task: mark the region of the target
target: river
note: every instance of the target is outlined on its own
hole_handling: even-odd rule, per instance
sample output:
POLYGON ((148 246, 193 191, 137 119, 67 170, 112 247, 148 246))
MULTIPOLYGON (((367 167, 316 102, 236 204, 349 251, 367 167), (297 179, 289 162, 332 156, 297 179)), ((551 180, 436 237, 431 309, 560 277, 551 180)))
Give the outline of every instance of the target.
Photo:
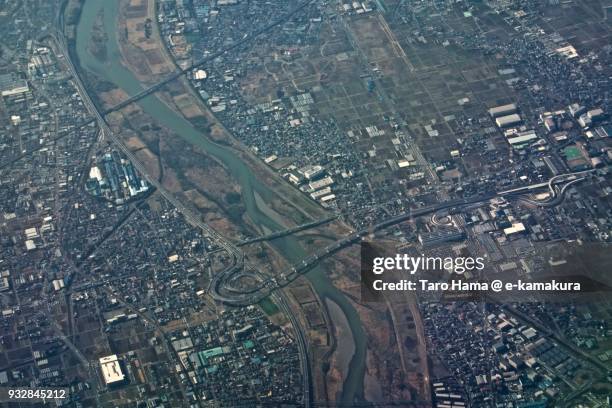
MULTIPOLYGON (((274 213, 264 204, 273 200, 276 193, 260 182, 251 170, 236 153, 224 146, 213 143, 206 135, 196 129, 184 118, 172 110, 155 95, 151 95, 137 102, 140 107, 164 126, 170 129, 188 142, 198 146, 220 161, 240 185, 242 196, 246 211, 251 220, 264 230, 276 231, 284 229, 277 217, 270 216, 274 213)), ((129 95, 137 94, 143 87, 132 73, 121 64, 121 56, 118 46, 116 33, 117 27, 118 1, 98 0, 85 0, 77 29, 76 51, 81 69, 88 70, 121 88, 129 95), (103 23, 107 36, 107 61, 100 61, 91 54, 87 47, 97 15, 102 8, 104 12, 103 23)), ((363 383, 365 371, 366 345, 366 336, 359 315, 344 294, 333 285, 323 268, 317 267, 308 273, 307 277, 320 298, 324 301, 328 299, 334 302, 343 313, 352 335, 338 338, 338 348, 354 350, 346 373, 340 402, 350 404, 357 400, 363 400, 363 383)), ((285 259, 295 264, 308 255, 296 238, 289 236, 272 243, 285 259)))

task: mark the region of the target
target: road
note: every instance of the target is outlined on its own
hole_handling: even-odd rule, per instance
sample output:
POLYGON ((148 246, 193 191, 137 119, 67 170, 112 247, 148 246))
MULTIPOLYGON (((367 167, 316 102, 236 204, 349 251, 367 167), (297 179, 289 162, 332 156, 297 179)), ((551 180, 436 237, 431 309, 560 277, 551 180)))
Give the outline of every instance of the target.
MULTIPOLYGON (((189 223, 202 229, 205 233, 225 250, 234 260, 233 265, 228 269, 232 272, 247 267, 244 262, 244 255, 240 250, 206 224, 178 200, 172 193, 168 192, 158 180, 150 176, 146 168, 132 153, 122 140, 113 133, 104 117, 108 112, 100 112, 91 99, 81 80, 77 70, 69 57, 67 44, 60 28, 57 35, 53 37, 58 48, 58 53, 64 54, 66 64, 72 74, 75 83, 88 110, 95 115, 95 119, 100 127, 103 137, 106 137, 118 147, 152 186, 180 212, 189 223)), ((304 394, 303 401, 304 406, 311 407, 311 389, 310 368, 307 349, 306 337, 299 323, 287 303, 284 293, 278 292, 272 297, 290 320, 294 330, 302 367, 302 374, 304 394)), ((247 37, 249 41, 255 37, 288 19, 294 14, 312 2, 311 0, 302 4, 286 15, 255 33, 251 39, 247 37)), ((135 102, 158 89, 165 84, 179 77, 191 68, 177 72, 173 78, 168 78, 162 83, 148 89, 147 94, 140 94, 130 98, 129 103, 135 102)), ((215 58, 215 55, 211 55, 195 64, 192 68, 200 65, 215 58)), ((217 55, 224 53, 246 42, 245 40, 228 47, 217 55)), ((156 327, 165 336, 157 324, 136 310, 138 314, 156 327)), ((323 220, 316 222, 317 226, 329 220, 323 220)), ((111 111, 120 109, 120 107, 114 106, 111 111)), ((187 376, 192 386, 191 378, 187 376)))
POLYGON ((212 61, 218 57, 226 54, 242 45, 250 42, 254 40, 262 34, 279 25, 289 20, 294 15, 313 2, 315 0, 307 0, 296 7, 284 15, 273 21, 269 24, 251 33, 247 33, 242 39, 231 44, 197 61, 185 68, 178 70, 156 84, 145 89, 103 112, 101 116, 105 116, 110 113, 121 109, 157 91, 167 84, 175 80, 186 73, 207 63, 212 61))
MULTIPOLYGON (((292 269, 289 275, 278 278, 268 278, 260 282, 258 286, 242 292, 228 290, 228 283, 238 271, 234 268, 218 274, 214 277, 210 284, 209 289, 215 299, 224 303, 234 305, 247 305, 256 303, 273 292, 288 285, 300 276, 308 271, 324 259, 359 241, 364 237, 410 219, 434 213, 443 210, 449 210, 453 213, 466 206, 484 202, 496 198, 503 198, 515 196, 529 192, 533 192, 543 188, 551 189, 554 199, 554 205, 560 204, 568 186, 585 179, 585 177, 579 177, 594 170, 583 171, 554 176, 549 181, 515 189, 468 198, 450 200, 440 203, 409 210, 405 213, 387 219, 379 223, 355 232, 337 241, 323 249, 319 253, 308 256, 292 269), (560 183, 566 183, 558 192, 555 187, 560 183)), ((540 203, 534 201, 535 204, 546 206, 550 205, 548 201, 540 203)), ((241 273, 247 273, 243 269, 241 273)))
MULTIPOLYGON (((472 199, 455 199, 434 205, 411 210, 404 214, 390 218, 380 223, 347 236, 324 249, 320 254, 309 256, 291 271, 290 275, 279 283, 275 278, 265 279, 257 289, 241 296, 235 293, 230 296, 222 294, 223 285, 237 272, 248 270, 244 262, 244 255, 239 249, 207 225, 164 188, 158 180, 150 176, 144 166, 125 145, 121 139, 114 135, 104 117, 107 113, 120 109, 154 92, 167 83, 179 77, 192 68, 199 66, 251 40, 285 21, 312 2, 311 0, 303 3, 285 15, 240 41, 204 58, 185 69, 179 70, 161 82, 148 88, 104 112, 99 111, 89 96, 79 77, 78 72, 68 56, 67 45, 61 31, 55 38, 61 52, 66 56, 65 60, 87 107, 95 115, 104 136, 111 140, 132 162, 134 166, 159 192, 163 196, 183 214, 188 222, 200 228, 226 250, 234 260, 234 265, 215 276, 210 286, 214 299, 231 304, 251 304, 270 294, 274 290, 285 286, 325 258, 358 241, 368 234, 387 228, 412 218, 447 209, 476 203, 496 197, 518 194, 520 189, 517 189, 472 199)), ((554 180, 573 174, 554 176, 549 182, 525 187, 528 191, 547 186, 555 195, 554 180)), ((344 21, 349 38, 351 33, 350 29, 344 21)), ((386 100, 386 95, 381 95, 386 100)))
MULTIPOLYGON (((583 360, 587 361, 594 367, 599 370, 601 374, 607 373, 608 367, 596 358, 588 354, 564 338, 561 337, 545 325, 531 317, 514 307, 501 305, 501 308, 509 314, 531 325, 542 333, 553 339, 559 344, 576 356, 583 360)), ((494 302, 495 302, 495 299, 490 299, 494 302)))
POLYGON ((320 226, 335 220, 340 216, 338 215, 335 215, 319 220, 299 225, 292 228, 287 229, 283 230, 260 236, 242 241, 236 244, 238 247, 258 242, 276 239, 288 235, 295 234, 295 233, 320 226))
MULTIPOLYGON (((404 129, 405 126, 401 115, 397 110, 395 104, 387 93, 383 84, 379 81, 377 73, 373 71, 372 64, 365 53, 361 48, 345 16, 341 16, 340 19, 344 30, 351 45, 359 55, 362 65, 368 72, 375 86, 374 92, 378 95, 380 101, 384 106, 385 110, 389 111, 398 122, 398 129, 403 130, 407 141, 410 142, 410 150, 414 155, 419 166, 424 169, 427 173, 431 182, 436 184, 439 180, 438 177, 423 155, 418 145, 412 139, 409 131, 404 129)), ((412 73, 415 69, 407 59, 405 53, 393 35, 383 16, 379 14, 379 21, 383 30, 393 45, 394 42, 402 51, 397 50, 399 56, 403 54, 402 59, 412 73)))
POLYGON ((134 155, 121 139, 113 133, 105 119, 104 114, 99 111, 91 99, 83 84, 73 63, 68 56, 67 47, 65 39, 60 32, 54 38, 58 48, 58 53, 62 53, 66 56, 64 60, 74 78, 74 81, 88 110, 95 115, 95 119, 100 127, 103 136, 112 141, 132 163, 137 170, 144 176, 148 183, 155 187, 159 193, 182 213, 187 221, 203 230, 207 235, 218 243, 236 260, 243 260, 242 253, 233 245, 227 240, 206 224, 188 208, 184 205, 155 178, 150 176, 145 166, 134 155))
MULTIPOLYGON (((161 338, 166 355, 174 359, 173 363, 178 364, 181 368, 182 374, 184 374, 192 390, 195 390, 195 384, 191 376, 189 376, 190 367, 186 367, 177 352, 172 345, 171 339, 169 337, 155 319, 153 319, 132 305, 126 302, 114 291, 106 287, 102 287, 108 296, 115 298, 122 307, 138 315, 144 321, 152 326, 161 338)), ((184 396, 187 394, 187 390, 182 381, 178 383, 184 396)), ((202 401, 199 393, 195 392, 194 393, 198 405, 202 406, 202 401)))
MULTIPOLYGON (((270 294, 287 315, 295 329, 298 346, 303 363, 304 383, 304 398, 306 405, 310 405, 310 380, 305 337, 297 320, 291 311, 282 292, 277 290, 289 284, 296 278, 310 269, 320 261, 372 233, 389 227, 410 219, 445 209, 455 210, 464 206, 507 195, 516 194, 517 192, 504 192, 468 199, 456 199, 430 206, 418 208, 388 219, 371 227, 356 232, 338 241, 326 248, 319 254, 309 256, 293 269, 288 277, 280 281, 275 278, 264 278, 257 290, 245 294, 235 293, 227 294, 228 288, 224 287, 235 273, 247 270, 242 252, 235 246, 207 225, 195 214, 162 186, 157 179, 150 176, 144 166, 112 131, 104 118, 108 113, 119 110, 153 93, 191 70, 204 64, 250 41, 287 20, 312 2, 312 0, 303 3, 285 15, 244 38, 196 62, 187 68, 178 70, 160 82, 138 93, 101 113, 96 107, 82 83, 76 69, 68 56, 67 47, 63 36, 58 34, 56 41, 66 58, 66 62, 74 78, 77 86, 89 111, 94 114, 104 136, 113 142, 133 164, 136 168, 157 191, 182 213, 187 221, 203 230, 205 234, 222 246, 234 260, 233 266, 215 276, 211 282, 211 292, 214 298, 225 303, 238 305, 255 303, 270 294)), ((532 187, 536 189, 546 186, 550 188, 554 183, 550 181, 544 185, 532 187)), ((420 152, 415 152, 418 159, 423 159, 420 152)), ((388 100, 388 95, 381 95, 383 100, 388 100)), ((565 188, 559 193, 562 199, 565 188)), ((427 169, 431 170, 426 163, 422 163, 427 169)), ((550 192, 556 193, 553 187, 550 192)), ((434 180, 436 176, 429 174, 434 180)))
POLYGON ((305 357, 300 359, 303 383, 304 396, 303 401, 305 407, 309 407, 312 405, 311 386, 311 373, 307 347, 306 336, 302 329, 302 325, 298 321, 287 302, 284 292, 278 291, 271 295, 272 300, 276 303, 286 316, 288 316, 294 329, 296 336, 296 341, 300 355, 305 357))

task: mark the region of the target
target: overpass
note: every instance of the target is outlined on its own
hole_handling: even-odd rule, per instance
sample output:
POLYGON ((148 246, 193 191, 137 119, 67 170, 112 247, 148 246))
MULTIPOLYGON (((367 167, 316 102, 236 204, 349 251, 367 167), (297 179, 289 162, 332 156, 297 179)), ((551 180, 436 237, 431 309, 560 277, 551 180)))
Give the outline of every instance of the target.
POLYGON ((246 291, 238 291, 227 284, 239 270, 241 276, 250 272, 236 268, 222 272, 214 276, 209 286, 209 290, 214 299, 227 304, 244 306, 258 302, 275 291, 288 285, 301 275, 307 272, 322 260, 359 241, 366 236, 413 218, 435 213, 442 210, 448 210, 453 213, 466 206, 484 202, 496 198, 510 197, 546 188, 551 189, 555 199, 544 202, 531 201, 537 205, 546 206, 555 205, 561 202, 567 187, 585 179, 585 177, 579 177, 587 174, 595 170, 588 170, 580 172, 564 174, 552 177, 548 182, 539 183, 510 190, 468 198, 454 199, 444 202, 422 207, 411 209, 405 213, 389 218, 372 226, 361 229, 335 242, 323 249, 319 253, 308 256, 292 268, 288 274, 282 274, 278 277, 263 277, 259 274, 259 280, 258 284, 246 291), (555 187, 560 182, 567 182, 558 193, 555 187))
POLYGON ((238 247, 247 245, 258 242, 271 240, 296 233, 305 230, 313 228, 330 222, 337 219, 340 215, 334 215, 329 217, 319 220, 303 224, 287 229, 256 237, 244 240, 236 244, 238 247))
POLYGON ((554 198, 557 194, 555 187, 558 184, 564 182, 569 182, 577 180, 582 176, 586 176, 587 174, 592 173, 595 169, 590 169, 588 170, 580 171, 571 173, 561 174, 551 177, 548 181, 503 191, 498 193, 501 196, 507 196, 517 194, 521 194, 528 193, 542 188, 547 187, 554 198))
POLYGON ((236 268, 222 272, 214 276, 209 285, 209 290, 214 299, 227 304, 244 306, 258 302, 280 288, 287 286, 301 275, 308 271, 322 260, 359 241, 364 237, 372 233, 392 226, 412 218, 424 215, 444 209, 455 208, 465 205, 487 200, 496 196, 492 194, 488 196, 481 196, 471 199, 458 199, 410 210, 403 214, 390 218, 370 227, 364 228, 349 235, 333 243, 325 248, 318 254, 310 255, 294 266, 286 276, 282 274, 280 278, 272 277, 266 277, 255 286, 247 291, 238 293, 226 285, 237 272, 243 275, 243 271, 236 268))

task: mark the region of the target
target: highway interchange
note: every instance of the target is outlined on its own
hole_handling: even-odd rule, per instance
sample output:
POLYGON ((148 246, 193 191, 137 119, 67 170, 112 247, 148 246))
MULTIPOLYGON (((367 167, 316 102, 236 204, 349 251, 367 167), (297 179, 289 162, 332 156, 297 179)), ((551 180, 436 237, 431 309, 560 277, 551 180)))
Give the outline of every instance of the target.
MULTIPOLYGON (((58 17, 57 34, 52 36, 53 42, 57 47, 58 55, 63 54, 67 65, 73 77, 80 94, 89 111, 94 114, 95 118, 80 125, 84 126, 95 121, 101 129, 102 136, 107 138, 125 154, 135 167, 151 185, 181 213, 189 223, 201 229, 210 238, 224 249, 233 259, 233 265, 221 274, 233 275, 234 271, 243 269, 252 270, 245 263, 243 254, 238 248, 207 225, 171 193, 164 188, 159 181, 150 175, 145 167, 132 153, 119 137, 112 132, 105 118, 107 114, 137 101, 154 92, 169 82, 178 78, 187 72, 190 68, 178 71, 160 83, 151 87, 102 113, 93 102, 82 81, 78 71, 71 59, 62 29, 63 25, 60 12, 58 17)), ((284 292, 278 292, 272 295, 273 300, 282 311, 284 315, 288 317, 295 330, 295 339, 299 352, 302 369, 303 393, 303 401, 305 406, 311 406, 311 394, 312 382, 305 335, 301 326, 288 304, 284 292)), ((309 0, 264 28, 219 52, 220 55, 250 40, 281 23, 313 1, 309 0)), ((331 221, 335 216, 328 219, 317 221, 308 224, 309 227, 331 221)), ((217 56, 211 55, 193 65, 199 66, 217 56)), ((300 231, 305 226, 297 226, 294 231, 300 231)), ((2 163, 2 167, 10 165, 13 161, 9 163, 2 163)), ((146 315, 146 321, 150 320, 146 315)))
MULTIPOLYGON (((433 205, 413 209, 403 214, 389 218, 377 224, 354 232, 330 245, 318 253, 310 255, 292 268, 288 274, 277 277, 265 276, 245 263, 244 254, 236 247, 244 244, 276 238, 320 225, 339 216, 335 215, 327 219, 307 224, 235 245, 212 229, 161 185, 159 181, 149 175, 145 167, 132 153, 119 137, 112 133, 104 117, 108 114, 121 109, 155 92, 171 81, 229 51, 254 39, 261 34, 280 24, 312 2, 311 0, 303 3, 279 19, 221 50, 202 59, 184 69, 180 69, 160 82, 134 95, 120 103, 104 111, 100 111, 94 104, 80 79, 79 73, 70 59, 66 43, 60 29, 54 39, 70 70, 89 111, 95 115, 95 119, 81 124, 82 127, 95 121, 100 127, 103 136, 114 143, 131 161, 135 167, 159 193, 177 208, 191 224, 199 228, 225 250, 234 260, 233 266, 215 275, 210 283, 209 292, 214 299, 229 305, 247 305, 256 303, 267 296, 271 296, 273 300, 290 320, 296 332, 296 341, 300 352, 304 383, 304 399, 306 407, 311 405, 310 398, 311 382, 305 336, 297 319, 288 304, 283 291, 277 290, 286 286, 324 260, 369 235, 414 218, 443 211, 454 213, 463 207, 484 202, 496 198, 516 197, 531 204, 546 206, 556 205, 561 202, 568 187, 585 179, 589 171, 559 175, 552 178, 547 182, 492 194, 463 199, 454 199, 433 205), (254 277, 259 283, 249 290, 239 290, 231 284, 238 278, 247 275, 254 277), (521 195, 548 188, 550 195, 549 200, 541 202, 533 201, 521 195)), ((0 164, 4 168, 12 163, 8 162, 0 164)))
POLYGON ((231 286, 231 282, 244 275, 248 272, 237 267, 231 268, 216 275, 211 282, 209 288, 213 298, 224 303, 236 305, 246 305, 256 303, 273 292, 288 285, 301 275, 307 272, 323 260, 369 235, 414 218, 446 210, 450 213, 455 213, 467 206, 485 202, 495 198, 506 198, 515 197, 535 205, 548 206, 556 205, 561 202, 568 187, 585 179, 588 174, 595 170, 587 170, 553 176, 546 182, 525 186, 488 195, 459 199, 455 199, 432 205, 413 209, 403 214, 389 218, 379 223, 355 232, 331 244, 317 254, 312 254, 293 267, 288 275, 282 274, 280 278, 272 277, 260 279, 256 287, 241 291, 231 286), (544 201, 536 201, 525 198, 522 194, 534 192, 545 188, 549 189, 550 197, 544 201))

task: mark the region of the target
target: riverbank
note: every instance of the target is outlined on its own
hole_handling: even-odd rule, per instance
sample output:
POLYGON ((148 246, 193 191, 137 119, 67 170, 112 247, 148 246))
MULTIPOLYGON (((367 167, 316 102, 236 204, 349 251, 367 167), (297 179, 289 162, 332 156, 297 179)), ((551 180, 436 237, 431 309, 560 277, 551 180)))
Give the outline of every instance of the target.
MULTIPOLYGON (((295 212, 287 213, 287 209, 278 209, 278 203, 282 203, 289 198, 293 199, 292 195, 280 194, 264 182, 261 177, 243 157, 245 153, 237 154, 234 150, 213 142, 208 137, 156 96, 150 96, 138 102, 137 107, 130 107, 120 115, 112 115, 118 129, 125 120, 136 121, 144 117, 155 118, 161 127, 170 130, 169 134, 165 134, 163 140, 167 150, 159 152, 163 163, 168 152, 186 144, 192 147, 181 153, 183 160, 195 165, 197 157, 213 156, 214 160, 208 159, 209 175, 215 178, 214 174, 222 171, 212 162, 218 162, 228 176, 229 183, 236 186, 241 195, 245 214, 255 226, 275 231, 285 228, 282 224, 267 216, 256 202, 255 193, 278 213, 291 217, 295 212)), ((142 86, 132 72, 121 65, 121 54, 117 46, 115 33, 116 15, 117 11, 111 2, 97 2, 93 0, 86 0, 77 31, 76 51, 82 67, 105 81, 112 83, 128 95, 139 92, 142 86), (102 64, 88 53, 84 38, 91 30, 92 18, 101 6, 105 9, 104 20, 109 38, 107 45, 109 57, 107 63, 102 64)), ((325 270, 319 267, 314 269, 307 276, 320 299, 330 298, 336 303, 346 317, 355 342, 355 352, 351 360, 343 390, 341 399, 349 403, 362 398, 365 363, 366 338, 358 314, 343 293, 334 287, 325 270)), ((289 237, 272 243, 272 247, 292 263, 298 262, 308 254, 296 237, 289 237)), ((174 178, 188 177, 187 172, 168 166, 164 174, 167 178, 170 169, 177 173, 174 178)), ((201 179, 203 174, 195 172, 191 178, 201 179)), ((150 144, 149 149, 154 153, 155 144, 150 144)), ((298 205, 292 203, 292 206, 302 208, 302 202, 298 205)), ((136 131, 148 132, 137 127, 136 131)), ((274 181, 284 188, 281 181, 274 181)), ((221 194, 218 190, 213 194, 221 194)))

